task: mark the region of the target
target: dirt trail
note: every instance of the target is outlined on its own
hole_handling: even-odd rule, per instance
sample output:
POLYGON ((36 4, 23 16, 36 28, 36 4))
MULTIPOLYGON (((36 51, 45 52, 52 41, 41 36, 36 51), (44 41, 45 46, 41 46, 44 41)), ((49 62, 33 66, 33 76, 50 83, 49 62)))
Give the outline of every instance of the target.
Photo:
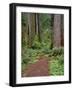
POLYGON ((48 59, 47 57, 40 57, 38 61, 36 63, 32 64, 31 63, 28 67, 27 65, 27 69, 23 72, 22 77, 27 77, 40 76, 48 76, 49 74, 49 66, 48 68, 49 64, 48 59))

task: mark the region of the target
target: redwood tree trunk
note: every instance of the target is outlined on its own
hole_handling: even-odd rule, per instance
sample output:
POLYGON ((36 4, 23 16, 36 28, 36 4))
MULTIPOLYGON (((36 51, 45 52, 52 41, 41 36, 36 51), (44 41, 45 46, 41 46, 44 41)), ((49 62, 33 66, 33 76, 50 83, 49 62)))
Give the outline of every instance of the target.
POLYGON ((41 43, 41 36, 40 23, 40 18, 38 12, 36 15, 36 35, 38 35, 38 38, 41 43))
POLYGON ((53 46, 56 47, 60 47, 61 45, 61 15, 54 15, 54 21, 53 25, 54 23, 53 28, 53 46))
POLYGON ((64 15, 61 15, 61 46, 64 46, 64 15))
POLYGON ((30 48, 32 45, 33 39, 36 33, 35 34, 36 28, 36 18, 35 13, 29 13, 28 16, 28 36, 29 38, 28 43, 30 48))

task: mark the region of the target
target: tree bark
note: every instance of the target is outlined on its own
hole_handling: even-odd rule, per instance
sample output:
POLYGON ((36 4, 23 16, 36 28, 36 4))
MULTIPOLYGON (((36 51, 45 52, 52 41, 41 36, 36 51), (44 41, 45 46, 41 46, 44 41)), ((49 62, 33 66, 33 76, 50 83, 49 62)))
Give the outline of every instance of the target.
POLYGON ((31 47, 31 14, 28 13, 28 47, 31 47))
POLYGON ((61 47, 61 15, 54 15, 54 19, 53 32, 53 46, 56 47, 61 47))
POLYGON ((40 24, 40 20, 38 12, 36 15, 36 35, 38 35, 38 38, 40 42, 41 40, 41 35, 40 24))
POLYGON ((64 15, 61 15, 61 46, 64 46, 64 15))
POLYGON ((28 14, 28 36, 29 38, 28 43, 30 48, 32 45, 33 40, 35 35, 36 27, 36 20, 35 22, 36 18, 35 13, 32 13, 28 14))
MULTIPOLYGON (((27 20, 20 22, 22 23, 21 26, 22 24, 21 30, 22 28, 22 38, 21 36, 22 40, 22 44, 23 42, 26 46, 28 43, 28 33, 27 35, 28 27, 28 23, 27 20)), ((26 16, 28 15, 24 13, 22 13, 22 18, 26 17, 27 18, 26 16)))
POLYGON ((31 16, 31 36, 32 42, 33 42, 36 32, 36 17, 35 13, 32 13, 31 16))

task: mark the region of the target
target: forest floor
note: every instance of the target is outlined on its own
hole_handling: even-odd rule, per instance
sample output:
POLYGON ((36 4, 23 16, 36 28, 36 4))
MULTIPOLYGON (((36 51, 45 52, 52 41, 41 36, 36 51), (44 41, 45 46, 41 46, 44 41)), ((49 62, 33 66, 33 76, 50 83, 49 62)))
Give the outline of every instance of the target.
POLYGON ((40 76, 51 76, 60 75, 64 75, 64 54, 63 50, 64 52, 63 48, 59 48, 61 49, 55 49, 46 51, 45 49, 46 52, 42 51, 43 50, 38 50, 28 49, 24 50, 23 54, 22 58, 23 56, 22 65, 22 69, 21 76, 24 77, 40 76))
POLYGON ((46 76, 50 75, 50 70, 48 66, 49 65, 48 58, 46 57, 40 57, 37 62, 36 62, 33 64, 29 64, 26 69, 26 71, 25 69, 22 73, 22 77, 26 76, 26 77, 39 76, 46 76))

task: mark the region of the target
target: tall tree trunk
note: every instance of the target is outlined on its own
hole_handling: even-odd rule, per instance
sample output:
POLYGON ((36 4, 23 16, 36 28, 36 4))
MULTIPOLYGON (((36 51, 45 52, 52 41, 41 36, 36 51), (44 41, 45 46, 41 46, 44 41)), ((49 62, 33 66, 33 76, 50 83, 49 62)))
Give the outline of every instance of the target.
POLYGON ((37 14, 33 13, 31 15, 31 32, 32 36, 31 34, 32 42, 33 42, 36 32, 36 15, 37 14))
MULTIPOLYGON (((51 16, 51 30, 53 30, 54 21, 54 14, 50 14, 51 16)), ((51 44, 50 49, 54 48, 53 47, 53 31, 51 33, 51 44)))
POLYGON ((22 27, 21 26, 22 31, 22 43, 26 45, 28 44, 28 33, 27 35, 28 28, 28 24, 27 20, 25 20, 23 19, 24 17, 27 18, 26 16, 28 15, 24 13, 22 13, 22 20, 23 18, 22 23, 21 21, 22 25, 21 23, 22 27))
POLYGON ((54 15, 54 20, 53 33, 53 46, 56 47, 60 47, 61 45, 61 15, 54 15))
POLYGON ((28 13, 28 47, 31 47, 32 43, 31 45, 32 42, 31 41, 31 14, 28 13))
POLYGON ((40 23, 39 14, 37 12, 36 17, 36 33, 38 36, 40 42, 41 40, 41 36, 40 33, 41 35, 40 27, 40 23))
POLYGON ((33 40, 35 35, 36 27, 36 23, 35 19, 36 19, 35 13, 32 13, 28 14, 28 36, 29 38, 28 43, 30 48, 32 45, 33 40))
POLYGON ((61 15, 61 46, 64 46, 64 15, 61 15))

